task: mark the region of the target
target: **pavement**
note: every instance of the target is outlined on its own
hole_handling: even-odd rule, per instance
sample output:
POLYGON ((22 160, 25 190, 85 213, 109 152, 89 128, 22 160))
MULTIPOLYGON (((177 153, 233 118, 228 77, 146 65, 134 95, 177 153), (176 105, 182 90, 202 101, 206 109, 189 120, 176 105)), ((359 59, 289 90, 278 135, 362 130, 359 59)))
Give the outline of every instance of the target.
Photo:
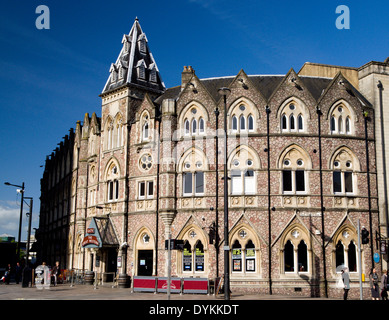
MULTIPOLYGON (((381 301, 349 301, 345 302, 341 299, 313 298, 297 296, 290 296, 259 294, 238 294, 232 292, 230 301, 226 301, 223 294, 216 295, 198 294, 171 294, 169 302, 165 293, 132 292, 131 288, 120 288, 107 284, 97 286, 81 284, 61 284, 40 290, 35 287, 23 287, 12 282, 8 285, 0 284, 0 309, 7 310, 20 314, 24 313, 33 319, 51 316, 78 319, 94 319, 108 316, 115 320, 122 316, 127 318, 132 316, 141 319, 199 319, 203 320, 219 318, 238 319, 266 316, 277 314, 277 318, 281 316, 292 316, 292 310, 308 310, 313 311, 314 315, 322 317, 329 316, 339 318, 353 318, 358 319, 367 311, 371 317, 371 309, 376 314, 386 314, 389 303, 381 301)), ((300 312, 299 319, 312 319, 312 313, 300 312)))
MULTIPOLYGON (((95 288, 93 285, 79 284, 72 286, 69 284, 60 284, 56 286, 51 286, 47 289, 38 289, 35 287, 23 287, 19 284, 11 282, 9 285, 3 284, 0 285, 0 300, 141 300, 145 301, 164 300, 168 300, 167 293, 132 292, 131 288, 124 288, 112 287, 112 284, 108 284, 100 285, 95 288)), ((340 299, 317 298, 310 298, 298 296, 289 296, 258 294, 237 294, 231 293, 231 300, 311 300, 315 301, 322 300, 338 300, 340 299)), ((216 296, 212 294, 172 294, 170 296, 170 300, 204 301, 205 300, 217 302, 218 301, 224 301, 224 294, 219 294, 216 296)))

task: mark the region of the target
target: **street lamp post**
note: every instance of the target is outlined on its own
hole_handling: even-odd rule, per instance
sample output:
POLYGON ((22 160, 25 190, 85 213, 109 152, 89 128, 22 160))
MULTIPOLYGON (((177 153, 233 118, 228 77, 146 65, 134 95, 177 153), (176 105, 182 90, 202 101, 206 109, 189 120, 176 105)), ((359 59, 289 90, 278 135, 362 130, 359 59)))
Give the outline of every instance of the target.
POLYGON ((20 256, 20 252, 21 234, 22 222, 23 210, 24 192, 24 183, 23 181, 22 186, 12 184, 8 182, 3 183, 8 186, 12 186, 16 187, 21 188, 21 201, 20 212, 19 227, 18 236, 17 251, 16 256, 17 254, 17 260, 19 260, 20 256))
POLYGON ((229 243, 229 239, 228 232, 229 234, 228 225, 228 187, 227 164, 227 101, 227 95, 232 91, 224 86, 223 88, 218 89, 218 93, 223 96, 224 102, 224 133, 225 137, 224 142, 224 300, 230 300, 230 290, 229 267, 229 250, 230 252, 229 243))
POLYGON ((31 230, 32 215, 33 205, 33 198, 31 197, 24 197, 24 199, 29 199, 30 201, 29 209, 29 213, 27 213, 28 218, 29 216, 28 233, 27 243, 26 252, 26 262, 25 266, 28 267, 29 257, 30 244, 31 230))

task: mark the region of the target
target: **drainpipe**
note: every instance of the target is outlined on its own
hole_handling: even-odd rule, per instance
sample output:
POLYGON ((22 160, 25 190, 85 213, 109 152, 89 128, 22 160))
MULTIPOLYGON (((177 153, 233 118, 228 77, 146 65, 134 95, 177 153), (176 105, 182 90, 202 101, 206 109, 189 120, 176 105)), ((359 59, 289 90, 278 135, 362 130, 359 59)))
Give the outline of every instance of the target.
POLYGON ((218 153, 219 149, 218 144, 218 118, 220 113, 218 108, 217 106, 214 112, 216 117, 216 130, 215 141, 216 147, 215 145, 216 151, 216 164, 215 174, 216 178, 215 182, 216 186, 215 193, 216 191, 215 204, 215 239, 216 263, 216 276, 218 279, 219 275, 219 225, 218 204, 218 187, 219 183, 218 168, 218 153))
MULTIPOLYGON (((78 185, 78 171, 79 173, 78 166, 78 162, 79 152, 77 155, 77 160, 76 158, 77 164, 76 175, 74 191, 75 192, 74 199, 74 217, 73 224, 74 222, 73 229, 73 240, 72 247, 73 245, 72 254, 72 262, 71 269, 74 269, 75 249, 76 234, 77 218, 77 205, 78 185)), ((74 136, 73 138, 73 143, 72 147, 73 151, 71 155, 71 163, 72 173, 73 171, 74 165, 73 161, 74 157, 74 136)), ((71 212, 72 210, 72 204, 70 210, 71 212)))
POLYGON ((322 229, 321 233, 322 243, 322 249, 323 271, 324 281, 325 293, 325 297, 328 298, 328 289, 326 264, 325 243, 325 233, 324 216, 325 206, 324 208, 323 189, 322 164, 322 157, 321 134, 321 119, 322 113, 319 107, 317 105, 317 109, 316 109, 318 117, 318 133, 319 155, 319 161, 320 183, 320 192, 321 214, 321 219, 322 229))
MULTIPOLYGON (((363 114, 364 118, 365 130, 365 143, 366 163, 367 184, 368 194, 368 202, 369 222, 369 226, 371 238, 370 245, 371 255, 371 259, 372 267, 374 267, 374 261, 373 257, 374 253, 373 248, 373 239, 372 224, 371 203, 370 181, 369 158, 368 137, 367 124, 368 118, 369 120, 368 113, 369 112, 364 111, 363 114)), ((382 113, 381 116, 382 118, 382 113)))
POLYGON ((268 239, 269 253, 268 251, 269 259, 269 290, 269 294, 272 295, 272 278, 271 273, 272 265, 271 260, 272 262, 271 233, 271 192, 270 171, 270 125, 269 123, 270 109, 267 105, 266 107, 267 125, 267 150, 265 150, 267 153, 267 163, 268 185, 268 239))
MULTIPOLYGON (((129 176, 129 172, 126 172, 125 183, 125 193, 127 197, 126 202, 126 204, 124 216, 124 229, 123 242, 127 243, 126 247, 122 249, 122 253, 123 257, 122 262, 123 270, 123 274, 127 274, 127 261, 129 244, 128 243, 128 223, 129 203, 130 199, 129 176)), ((130 147, 131 137, 131 133, 132 125, 136 122, 132 121, 127 126, 127 146, 126 150, 129 150, 131 146, 130 147)), ((127 152, 126 157, 126 171, 127 169, 127 164, 130 163, 131 152, 127 152)))
POLYGON ((161 127, 162 114, 157 117, 156 116, 156 121, 158 121, 158 128, 157 151, 158 155, 157 156, 157 179, 156 183, 157 183, 156 189, 157 187, 156 194, 156 223, 155 242, 155 251, 156 249, 155 258, 155 270, 154 272, 155 276, 158 276, 158 244, 159 216, 159 203, 160 181, 160 157, 161 127))
POLYGON ((385 140, 384 123, 383 114, 384 116, 383 109, 383 100, 382 93, 383 89, 384 89, 382 84, 379 80, 377 86, 379 90, 380 115, 381 139, 382 151, 383 172, 384 188, 384 206, 385 214, 387 229, 387 236, 389 236, 389 222, 388 201, 388 186, 386 168, 386 155, 385 140))

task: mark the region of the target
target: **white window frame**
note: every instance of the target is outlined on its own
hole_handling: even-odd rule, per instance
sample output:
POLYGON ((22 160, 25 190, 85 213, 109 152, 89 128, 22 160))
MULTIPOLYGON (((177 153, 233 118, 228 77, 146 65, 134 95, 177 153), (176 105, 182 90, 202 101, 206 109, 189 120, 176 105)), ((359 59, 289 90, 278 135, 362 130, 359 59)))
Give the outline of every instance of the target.
POLYGON ((145 180, 143 181, 139 181, 138 184, 138 199, 142 199, 140 200, 146 199, 150 199, 154 198, 154 181, 152 180, 145 180), (144 191, 144 195, 141 194, 142 187, 143 185, 144 191), (150 190, 152 190, 152 194, 148 194, 150 193, 150 190), (152 184, 152 186, 149 185, 152 184))
POLYGON ((119 180, 115 179, 116 180, 111 180, 107 182, 107 201, 110 202, 114 202, 118 201, 119 197, 119 180), (111 198, 111 194, 112 192, 112 196, 111 198))
POLYGON ((348 170, 333 170, 333 174, 332 177, 333 181, 332 186, 332 190, 334 195, 354 195, 355 193, 355 184, 354 171, 348 170), (335 192, 334 185, 334 174, 335 172, 339 172, 340 173, 341 183, 341 191, 339 192, 340 191, 335 192), (345 174, 346 172, 351 174, 352 182, 352 192, 346 192, 346 183, 345 174))
POLYGON ((205 193, 205 172, 203 171, 188 171, 182 173, 182 189, 183 187, 182 193, 184 197, 197 196, 203 196, 205 193), (196 192, 197 182, 197 175, 198 173, 202 173, 203 177, 203 191, 201 192, 196 192), (186 178, 189 175, 191 175, 191 191, 189 192, 185 192, 186 178))
POLYGON ((287 195, 288 194, 293 194, 300 195, 307 194, 307 188, 308 184, 307 177, 307 170, 306 170, 303 168, 299 169, 283 168, 283 169, 281 173, 282 189, 282 193, 287 195), (296 171, 303 171, 304 173, 304 191, 297 191, 296 188, 297 183, 296 178, 296 171), (290 191, 285 191, 284 188, 284 171, 290 171, 291 173, 291 182, 292 190, 290 191))
POLYGON ((257 187, 256 182, 256 174, 255 170, 251 169, 239 170, 241 169, 231 169, 230 173, 231 179, 231 183, 230 194, 233 195, 251 195, 256 194, 257 187), (247 185, 247 180, 252 181, 254 189, 252 192, 248 192, 247 189, 248 183, 247 185), (252 171, 254 176, 246 177, 246 173, 248 171, 252 171), (237 184, 239 186, 240 186, 238 190, 233 187, 237 184), (239 172, 240 174, 238 175, 235 173, 239 172))

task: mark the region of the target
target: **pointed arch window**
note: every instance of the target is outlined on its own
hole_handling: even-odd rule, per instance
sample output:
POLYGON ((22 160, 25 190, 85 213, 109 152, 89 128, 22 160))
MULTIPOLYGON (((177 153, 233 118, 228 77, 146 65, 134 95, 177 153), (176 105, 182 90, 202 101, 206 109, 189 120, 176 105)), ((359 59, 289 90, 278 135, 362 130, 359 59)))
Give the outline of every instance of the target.
POLYGON ((285 245, 284 250, 284 271, 287 272, 294 272, 294 247, 291 241, 289 240, 288 240, 285 245))
POLYGON ((303 116, 300 114, 298 117, 298 129, 299 131, 303 131, 304 129, 304 123, 303 116))
POLYGON ((338 236, 335 236, 334 242, 335 246, 334 255, 334 265, 336 272, 341 272, 339 267, 344 266, 348 268, 350 272, 358 272, 357 253, 358 249, 356 240, 358 236, 356 233, 356 230, 353 230, 346 228, 339 232, 338 236))
POLYGON ((122 146, 123 140, 123 136, 122 138, 123 132, 123 126, 121 122, 122 121, 119 121, 116 126, 116 147, 118 147, 122 146))
POLYGON ((282 116, 282 130, 287 130, 287 118, 285 114, 282 116))
POLYGON ((184 244, 183 253, 182 252, 183 258, 183 271, 186 272, 192 272, 192 252, 190 243, 186 240, 184 244))
POLYGON ((336 246, 335 259, 336 267, 338 267, 344 265, 345 261, 344 256, 344 248, 343 243, 339 240, 336 246))
POLYGON ((351 132, 351 121, 349 116, 347 116, 346 119, 346 134, 350 134, 351 132))
POLYGON ((195 272, 204 272, 204 247, 201 241, 199 239, 195 247, 195 259, 194 263, 195 267, 195 272))
POLYGON ((194 119, 192 121, 192 134, 196 134, 197 132, 197 121, 198 120, 194 119))
POLYGON ((283 271, 285 274, 290 273, 298 274, 299 273, 307 273, 311 272, 310 269, 309 242, 309 238, 307 234, 303 230, 296 226, 290 229, 287 233, 285 240, 283 240, 284 246, 281 250, 281 257, 283 257, 283 271))
POLYGON ((105 149, 108 150, 114 148, 114 135, 115 137, 114 128, 114 124, 113 120, 109 119, 107 122, 105 129, 105 149))
POLYGON ((189 135, 190 133, 190 126, 189 121, 190 120, 186 119, 184 124, 185 130, 185 135, 189 135))
POLYGON ((246 120, 244 115, 240 116, 240 131, 246 131, 246 120))
POLYGON ((307 246, 304 241, 305 240, 301 240, 298 246, 297 254, 298 264, 298 268, 299 272, 306 272, 308 269, 308 255, 307 246))
POLYGON ((205 134, 206 130, 207 112, 202 106, 198 106, 194 105, 195 106, 189 106, 186 110, 180 117, 182 122, 181 127, 183 131, 183 135, 188 136, 192 136, 205 134))
POLYGON ((242 270, 242 248, 240 242, 237 240, 236 239, 234 243, 232 246, 232 257, 231 255, 232 261, 232 272, 241 272, 242 270))
POLYGON ((199 133, 204 133, 205 131, 205 126, 204 119, 202 118, 200 118, 199 123, 199 133))
POLYGON ((227 112, 231 114, 231 118, 229 118, 229 127, 232 132, 237 133, 243 132, 247 134, 247 132, 255 132, 255 118, 257 114, 257 109, 252 104, 240 103, 239 102, 233 106, 231 110, 227 112))
POLYGON ((357 252, 357 247, 354 242, 353 240, 349 243, 347 255, 348 255, 348 267, 350 272, 357 272, 357 260, 356 256, 357 252))
POLYGON ((290 130, 292 131, 296 130, 295 125, 295 118, 293 114, 291 114, 290 117, 290 130))
POLYGON ((303 106, 299 103, 291 102, 284 106, 281 111, 281 132, 304 132, 305 128, 304 121, 305 110, 303 106))
POLYGON ((248 118, 248 129, 249 131, 253 131, 254 129, 254 117, 251 115, 249 115, 248 118))
POLYGON ((336 123, 335 118, 336 117, 332 116, 330 122, 330 128, 332 133, 336 132, 336 123))
POLYGON ((143 126, 142 132, 143 140, 148 140, 149 138, 149 126, 148 121, 146 121, 143 126))
POLYGON ((184 246, 182 254, 182 261, 183 263, 182 268, 183 272, 193 272, 193 265, 194 267, 194 272, 204 272, 205 268, 205 261, 204 246, 201 241, 202 240, 198 240, 195 245, 193 252, 191 246, 190 242, 187 239, 184 243, 184 246))
POLYGON ((338 104, 333 106, 330 111, 331 116, 330 119, 330 130, 331 134, 344 134, 348 135, 352 134, 353 126, 353 115, 352 110, 343 103, 338 104))
POLYGON ((255 272, 256 270, 256 252, 254 243, 250 240, 249 240, 246 245, 245 250, 245 264, 246 272, 255 272))
POLYGON ((236 116, 233 116, 232 119, 232 129, 233 131, 237 131, 238 129, 238 121, 236 116))

